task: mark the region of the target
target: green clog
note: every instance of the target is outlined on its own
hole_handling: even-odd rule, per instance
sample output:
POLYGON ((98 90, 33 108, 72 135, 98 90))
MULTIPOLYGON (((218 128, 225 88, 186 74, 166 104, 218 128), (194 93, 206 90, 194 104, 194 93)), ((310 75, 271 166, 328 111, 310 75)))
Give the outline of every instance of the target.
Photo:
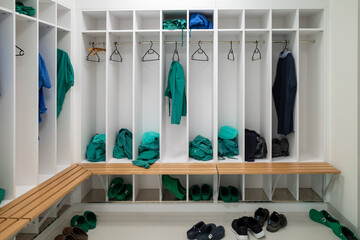
POLYGON ((231 202, 239 202, 239 192, 237 188, 233 186, 228 186, 228 188, 230 196, 231 202))
POLYGON ((74 227, 78 227, 82 229, 86 232, 88 232, 89 228, 89 225, 86 220, 84 216, 76 215, 71 219, 71 226, 74 227))
POLYGON ((211 199, 212 191, 212 187, 208 184, 203 184, 201 188, 201 199, 204 200, 209 200, 211 199))
POLYGON ((311 209, 309 212, 309 217, 314 221, 324 225, 330 228, 333 228, 334 225, 339 225, 340 223, 337 219, 333 218, 328 212, 324 210, 320 211, 320 212, 314 209, 311 209))
POLYGON ((200 201, 201 199, 201 190, 199 185, 193 185, 190 189, 190 195, 192 199, 192 200, 196 201, 200 201))
POLYGON ((85 219, 89 226, 89 229, 95 229, 97 222, 97 215, 94 213, 90 211, 85 211, 83 215, 85 219))
POLYGON ((186 196, 186 191, 184 187, 181 184, 179 179, 173 178, 168 175, 163 175, 162 178, 163 185, 179 199, 182 200, 184 200, 186 196))
POLYGON ((354 233, 348 228, 339 224, 334 224, 332 229, 335 235, 341 239, 344 240, 358 240, 358 239, 354 233))
POLYGON ((108 195, 109 199, 115 199, 116 197, 119 193, 124 187, 124 183, 123 185, 124 180, 120 177, 113 179, 108 190, 108 195))
POLYGON ((230 202, 231 200, 229 189, 229 188, 222 186, 220 186, 219 191, 219 198, 224 202, 230 202))
POLYGON ((131 198, 132 192, 132 185, 130 184, 125 184, 121 191, 120 191, 116 197, 116 200, 121 201, 128 199, 129 195, 131 198))
POLYGON ((1 188, 0 189, 0 205, 1 203, 4 198, 5 194, 5 190, 1 188))

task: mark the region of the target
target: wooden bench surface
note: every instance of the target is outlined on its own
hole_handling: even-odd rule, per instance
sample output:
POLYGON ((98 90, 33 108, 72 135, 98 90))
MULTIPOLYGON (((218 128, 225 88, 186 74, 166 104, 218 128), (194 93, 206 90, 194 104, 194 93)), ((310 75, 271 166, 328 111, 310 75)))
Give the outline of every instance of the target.
POLYGON ((131 163, 97 163, 93 164, 91 163, 89 164, 81 164, 79 165, 91 172, 95 175, 161 175, 165 174, 184 175, 188 174, 209 175, 217 175, 216 164, 214 163, 154 163, 149 169, 145 169, 134 165, 131 163))
POLYGON ((23 228, 30 222, 28 219, 9 219, 5 220, 3 219, 2 223, 0 220, 0 238, 1 240, 5 240, 8 239, 14 235, 23 228))
POLYGON ((219 174, 281 174, 339 174, 342 172, 326 162, 311 162, 283 163, 275 163, 277 162, 267 163, 245 162, 239 163, 221 163, 221 162, 217 164, 219 174))

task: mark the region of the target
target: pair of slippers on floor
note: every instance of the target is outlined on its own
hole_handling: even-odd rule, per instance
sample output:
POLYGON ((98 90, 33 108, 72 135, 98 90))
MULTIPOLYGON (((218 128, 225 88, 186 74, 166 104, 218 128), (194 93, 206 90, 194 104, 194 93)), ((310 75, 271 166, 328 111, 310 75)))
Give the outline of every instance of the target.
POLYGON ((85 231, 83 232, 88 232, 89 229, 95 229, 96 227, 97 222, 97 218, 96 214, 90 211, 85 211, 83 215, 75 215, 71 220, 71 226, 80 228, 85 231))
POLYGON ((82 229, 78 227, 67 227, 63 229, 62 234, 56 236, 54 240, 88 240, 88 234, 82 229))
POLYGON ((124 182, 123 178, 119 177, 114 179, 113 179, 110 185, 108 192, 108 196, 110 200, 124 201, 125 200, 131 199, 132 193, 132 185, 130 184, 124 184, 124 182))
POLYGON ((324 225, 332 229, 333 233, 338 237, 343 240, 358 240, 358 239, 354 233, 348 228, 340 224, 340 222, 336 219, 331 216, 326 210, 321 210, 320 212, 314 209, 311 209, 309 213, 309 217, 314 221, 324 225))

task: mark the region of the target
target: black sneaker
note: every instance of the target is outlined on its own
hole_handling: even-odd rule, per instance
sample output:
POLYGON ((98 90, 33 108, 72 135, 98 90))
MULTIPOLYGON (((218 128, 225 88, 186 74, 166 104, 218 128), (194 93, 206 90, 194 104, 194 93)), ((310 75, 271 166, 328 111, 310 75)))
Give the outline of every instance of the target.
POLYGON ((232 230, 236 236, 236 239, 239 240, 248 240, 248 228, 246 223, 244 219, 242 218, 238 218, 240 219, 234 219, 232 223, 232 230))
POLYGON ((270 232, 276 232, 280 229, 285 227, 287 224, 287 218, 282 214, 278 214, 278 213, 274 211, 271 215, 269 219, 268 224, 266 229, 270 232))
POLYGON ((265 236, 265 234, 260 224, 255 218, 251 217, 244 217, 245 222, 246 221, 248 228, 252 231, 254 236, 259 239, 265 236))
POLYGON ((201 222, 199 222, 192 227, 192 228, 187 231, 187 238, 192 240, 197 238, 200 233, 205 229, 206 225, 202 220, 201 222))
POLYGON ((264 223, 268 221, 270 213, 269 215, 269 213, 268 209, 259 208, 255 211, 254 215, 254 218, 259 222, 262 227, 264 226, 264 223))
POLYGON ((225 235, 225 230, 223 226, 220 226, 216 227, 216 225, 212 224, 208 224, 205 228, 197 238, 197 240, 218 240, 222 239, 225 235))

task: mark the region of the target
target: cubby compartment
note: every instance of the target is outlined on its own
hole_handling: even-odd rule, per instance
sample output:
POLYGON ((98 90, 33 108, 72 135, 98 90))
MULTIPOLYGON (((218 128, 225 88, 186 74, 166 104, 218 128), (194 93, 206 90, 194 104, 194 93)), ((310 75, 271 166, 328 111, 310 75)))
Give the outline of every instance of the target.
MULTIPOLYGON (((188 101, 189 129, 189 141, 193 141, 196 136, 200 135, 210 140, 212 144, 213 152, 213 160, 217 157, 217 153, 214 147, 217 137, 214 133, 214 106, 215 102, 214 93, 214 55, 213 32, 207 31, 192 31, 189 48, 189 71, 188 84, 189 88, 188 101), (200 47, 204 54, 199 54, 200 47)), ((200 162, 192 158, 191 157, 189 162, 200 162)))
MULTIPOLYGON (((71 27, 71 10, 68 8, 59 4, 57 4, 57 25, 61 27, 66 29, 70 29, 71 27)), ((87 20, 87 17, 83 17, 86 19, 84 20, 87 20)), ((93 24, 94 23, 89 23, 89 25, 93 24)), ((91 19, 89 16, 88 18, 91 19)))
POLYGON ((117 136, 121 128, 127 129, 133 134, 133 56, 133 34, 131 33, 109 33, 108 49, 109 49, 108 57, 112 59, 108 61, 108 67, 107 100, 108 105, 107 118, 107 153, 108 161, 115 163, 118 162, 129 162, 129 158, 119 159, 115 158, 113 154, 114 147, 116 143, 117 136))
POLYGON ((299 12, 299 25, 300 29, 305 28, 311 28, 322 29, 324 26, 324 10, 322 9, 300 9, 299 12))
POLYGON ((320 174, 313 174, 309 175, 303 174, 299 176, 299 201, 304 202, 322 202, 323 200, 323 193, 322 195, 323 189, 323 182, 324 176, 320 174))
POLYGON ((15 153, 15 96, 14 65, 15 61, 14 48, 15 39, 14 38, 14 26, 13 15, 4 11, 0 10, 0 32, 5 33, 0 35, 0 47, 2 50, 2 54, 0 54, 0 99, 1 97, 0 106, 0 122, 2 123, 0 126, 0 135, 3 136, 3 140, 0 145, 0 188, 7 190, 3 201, 0 206, 1 207, 9 201, 14 198, 14 183, 15 179, 14 175, 15 169, 14 170, 15 165, 14 161, 15 153))
MULTIPOLYGON (((164 183, 162 179, 162 182, 161 190, 162 198, 162 202, 165 203, 169 203, 174 202, 178 203, 181 202, 185 203, 187 200, 187 195, 186 197, 187 189, 187 175, 170 175, 170 177, 174 179, 178 179, 183 189, 184 191, 185 189, 184 199, 180 199, 176 197, 176 195, 164 186, 164 183)), ((179 191, 181 190, 179 189, 178 189, 179 191)), ((171 186, 173 186, 172 184, 171 186)))
POLYGON ((244 59, 242 43, 243 43, 243 33, 238 31, 234 32, 227 31, 218 33, 218 110, 218 133, 221 127, 226 126, 230 126, 234 128, 238 131, 237 142, 238 144, 239 154, 230 159, 230 158, 223 159, 218 156, 218 161, 242 161, 244 145, 244 68, 244 59))
POLYGON ((163 42, 165 42, 162 47, 162 79, 161 94, 162 128, 161 133, 162 139, 160 139, 162 144, 161 146, 162 152, 162 162, 188 162, 188 114, 188 108, 186 116, 182 116, 180 120, 180 124, 172 124, 171 121, 172 108, 174 103, 171 98, 169 102, 169 97, 165 96, 165 91, 168 85, 169 70, 173 61, 179 61, 184 71, 185 81, 185 94, 187 99, 187 86, 188 88, 187 79, 187 45, 186 32, 184 32, 184 37, 182 38, 182 31, 170 31, 166 32, 163 32, 163 42), (174 54, 176 48, 178 52, 178 55, 174 54), (184 42, 182 46, 182 39, 184 42))
MULTIPOLYGON (((16 57, 16 88, 15 92, 16 100, 15 112, 16 116, 15 122, 16 126, 15 145, 15 149, 16 153, 15 158, 15 176, 22 176, 14 178, 16 187, 15 198, 29 190, 38 184, 38 170, 39 166, 38 162, 39 132, 39 113, 38 96, 39 92, 38 69, 38 29, 37 22, 29 20, 29 18, 16 15, 16 45, 24 51, 24 55, 16 57)), ((18 48, 15 53, 19 53, 18 48)))
POLYGON ((50 0, 39 0, 39 18, 40 20, 48 23, 55 24, 56 22, 56 3, 50 0))
MULTIPOLYGON (((164 93, 160 92, 161 85, 160 66, 161 68, 159 57, 156 53, 144 55, 150 48, 156 51, 161 56, 160 48, 159 44, 160 40, 160 32, 143 32, 141 33, 136 33, 135 38, 136 45, 135 52, 135 58, 134 65, 135 63, 134 104, 134 121, 135 123, 133 135, 134 141, 133 149, 134 155, 134 159, 137 159, 139 146, 142 144, 143 134, 148 131, 153 131, 160 134, 160 98, 164 93), (143 56, 145 61, 144 63, 142 60, 143 56), (153 60, 155 61, 148 61, 153 60)), ((160 135, 160 142, 162 138, 160 135)))
MULTIPOLYGON (((12 0, 2 0, 0 3, 0 8, 2 8, 7 11, 13 11, 14 9, 14 1, 12 0)), ((3 11, 2 9, 1 11, 3 11)))
POLYGON ((109 24, 110 30, 132 30, 133 28, 133 11, 109 11, 109 24))
MULTIPOLYGON (((186 10, 163 10, 162 13, 162 21, 164 22, 166 20, 171 20, 180 19, 180 18, 185 20, 186 22, 187 20, 186 26, 188 29, 187 12, 186 10)), ((162 22, 162 29, 164 28, 162 22)), ((168 31, 173 31, 173 29, 172 29, 168 31)))
POLYGON ((84 181, 81 185, 81 203, 102 203, 106 202, 108 198, 107 195, 108 195, 107 190, 108 189, 110 184, 109 179, 113 176, 99 175, 93 175, 84 181))
POLYGON ((268 10, 245 10, 245 28, 248 29, 269 29, 270 27, 270 11, 268 10))
MULTIPOLYGON (((271 89, 274 84, 277 72, 277 67, 280 55, 285 50, 285 46, 292 54, 295 62, 295 71, 298 72, 298 63, 297 61, 299 53, 298 52, 298 36, 296 31, 274 30, 272 34, 272 82, 271 89)), ((298 161, 298 136, 299 132, 297 132, 299 122, 298 119, 299 112, 298 111, 298 97, 296 97, 294 106, 293 115, 293 119, 294 131, 285 136, 285 135, 278 133, 278 118, 274 102, 273 94, 271 92, 272 112, 272 139, 276 138, 280 140, 284 138, 288 139, 289 145, 289 156, 284 156, 272 157, 272 162, 294 162, 298 161)), ((299 86, 299 81, 297 78, 297 83, 299 86)), ((299 87, 297 87, 297 96, 299 87)))
MULTIPOLYGON (((61 113, 57 118, 57 122, 56 126, 57 130, 56 137, 57 135, 57 173, 68 167, 72 162, 71 151, 68 150, 72 148, 72 133, 71 112, 71 104, 73 97, 74 91, 71 87, 67 93, 63 103, 61 113)), ((57 28, 57 48, 66 52, 71 57, 71 32, 57 28)), ((57 59, 56 61, 56 67, 57 65, 57 59)))
POLYGON ((123 187, 120 191, 118 198, 122 200, 112 199, 111 200, 109 195, 107 192, 108 200, 112 202, 131 203, 133 202, 133 198, 134 194, 133 195, 134 190, 134 186, 133 181, 134 176, 132 175, 109 175, 108 178, 108 192, 109 192, 110 187, 113 180, 116 179, 120 178, 123 179, 123 187))
POLYGON ((55 27, 39 22, 39 51, 45 63, 49 76, 51 84, 51 88, 47 88, 43 87, 42 89, 45 101, 45 105, 47 109, 46 113, 41 114, 42 122, 39 123, 39 183, 43 182, 54 175, 56 172, 56 118, 57 114, 56 93, 56 73, 57 75, 56 66, 56 49, 55 45, 56 41, 56 29, 55 27))
POLYGON ((297 201, 298 197, 298 183, 299 175, 295 174, 291 174, 287 175, 272 175, 272 186, 273 190, 272 201, 275 202, 293 202, 297 201))
POLYGON ((134 178, 134 195, 135 203, 159 203, 160 201, 161 176, 159 175, 135 175, 134 178))
POLYGON ((318 162, 325 161, 325 147, 326 135, 324 122, 326 122, 325 115, 326 111, 324 89, 327 89, 325 82, 324 36, 322 31, 315 32, 311 31, 300 31, 299 62, 300 62, 299 71, 298 90, 299 100, 299 145, 300 151, 299 155, 300 161, 318 162))
POLYGON ((136 19, 135 23, 136 27, 136 30, 153 30, 160 29, 160 11, 156 10, 147 11, 143 10, 137 10, 139 11, 135 11, 136 19))
MULTIPOLYGON (((187 22, 189 25, 190 21, 190 18, 192 14, 199 13, 204 16, 207 20, 212 22, 212 26, 214 26, 210 29, 214 29, 215 28, 214 17, 214 11, 212 10, 189 10, 189 14, 187 22)), ((196 29, 192 29, 195 30, 196 32, 196 29)), ((203 28, 202 30, 204 30, 203 28)), ((206 32, 206 29, 205 30, 206 32)))
POLYGON ((188 187, 189 189, 189 198, 188 196, 189 202, 198 203, 212 203, 216 201, 217 191, 218 186, 217 185, 217 175, 188 175, 189 181, 188 187), (200 186, 200 190, 204 189, 206 191, 202 192, 201 190, 201 196, 200 194, 201 200, 199 201, 195 201, 192 199, 191 188, 196 185, 200 186), (207 186, 208 184, 211 188, 210 192, 207 192, 208 187, 207 186), (210 199, 205 199, 203 198, 208 198, 209 194, 210 195, 210 199))
MULTIPOLYGON (((37 7, 37 0, 18 0, 15 2, 21 2, 24 6, 31 7, 34 9, 35 9, 35 15, 29 17, 36 18, 37 18, 38 14, 38 10, 39 10, 37 7)), ((12 4, 14 4, 15 1, 14 0, 12 4)), ((22 14, 21 13, 16 12, 19 14, 22 14)), ((22 15, 28 16, 24 14, 23 14, 22 15)))
POLYGON ((219 10, 218 13, 218 29, 242 29, 243 27, 243 10, 219 10))
POLYGON ((106 48, 106 37, 105 33, 83 33, 82 35, 83 47, 81 51, 81 65, 82 69, 81 74, 82 81, 80 81, 81 89, 81 117, 82 121, 81 128, 81 159, 86 162, 87 162, 86 152, 87 146, 96 134, 105 134, 105 122, 106 114, 105 110, 106 88, 106 56, 105 52, 99 52, 98 56, 89 56, 89 60, 86 59, 89 54, 88 49, 93 47, 106 48))
POLYGON ((218 181, 219 185, 217 187, 216 196, 213 197, 217 197, 217 201, 220 203, 224 203, 223 199, 221 197, 220 191, 220 187, 224 187, 227 188, 230 186, 237 188, 237 189, 239 193, 239 202, 244 201, 245 193, 245 184, 244 180, 245 176, 243 175, 218 175, 219 179, 218 181))
POLYGON ((82 18, 83 30, 88 31, 92 31, 96 30, 105 31, 106 29, 106 12, 104 11, 83 11, 82 14, 82 18))
POLYGON ((271 88, 271 62, 271 50, 270 35, 268 31, 251 31, 245 33, 245 42, 246 40, 245 49, 245 129, 254 130, 264 138, 267 145, 267 153, 266 158, 259 159, 255 159, 256 162, 263 161, 270 161, 271 157, 271 103, 272 99, 271 88), (257 45, 257 47, 261 54, 254 54, 257 45))
POLYGON ((298 27, 298 23, 297 10, 276 9, 275 9, 273 9, 272 12, 272 28, 275 29, 294 29, 298 27))
POLYGON ((272 175, 245 175, 245 196, 244 200, 246 201, 253 202, 266 202, 271 200, 272 180, 272 175))

